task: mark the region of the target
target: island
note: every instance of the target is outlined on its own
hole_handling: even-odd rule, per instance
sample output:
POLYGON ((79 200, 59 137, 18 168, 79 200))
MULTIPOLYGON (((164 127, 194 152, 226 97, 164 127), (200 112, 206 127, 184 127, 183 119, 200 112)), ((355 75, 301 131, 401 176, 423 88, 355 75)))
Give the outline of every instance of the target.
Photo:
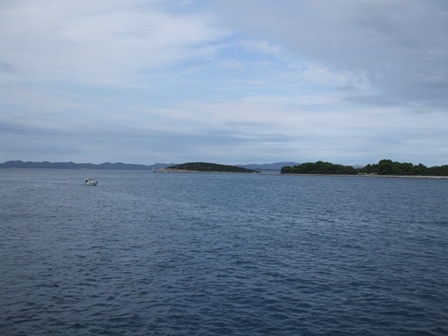
POLYGON ((411 163, 393 161, 391 160, 385 159, 380 161, 376 164, 369 164, 361 168, 356 168, 352 166, 348 166, 321 161, 304 163, 293 166, 286 166, 281 168, 281 174, 310 174, 333 175, 352 175, 383 176, 448 176, 448 165, 428 167, 422 164, 415 165, 411 163))
POLYGON ((375 164, 368 164, 364 166, 354 166, 338 164, 323 161, 299 163, 293 162, 278 162, 271 164, 258 164, 240 165, 234 166, 203 162, 193 162, 181 164, 168 163, 157 163, 152 165, 136 164, 128 164, 119 162, 113 163, 107 162, 99 164, 85 163, 61 162, 51 162, 45 161, 41 162, 21 161, 19 160, 0 163, 0 168, 55 169, 102 169, 125 170, 143 170, 157 172, 223 172, 246 173, 268 173, 295 174, 328 175, 385 176, 426 177, 438 177, 448 178, 448 165, 434 166, 428 167, 420 163, 416 165, 410 163, 393 161, 388 159, 384 159, 375 164))
POLYGON ((281 169, 281 174, 328 174, 349 175, 354 175, 358 174, 358 170, 351 166, 346 166, 338 164, 334 164, 329 162, 319 161, 313 163, 309 162, 293 166, 286 166, 281 169))
POLYGON ((162 172, 206 172, 239 173, 258 173, 258 171, 241 167, 229 165, 225 165, 212 163, 202 162, 192 162, 170 166, 159 171, 162 172))

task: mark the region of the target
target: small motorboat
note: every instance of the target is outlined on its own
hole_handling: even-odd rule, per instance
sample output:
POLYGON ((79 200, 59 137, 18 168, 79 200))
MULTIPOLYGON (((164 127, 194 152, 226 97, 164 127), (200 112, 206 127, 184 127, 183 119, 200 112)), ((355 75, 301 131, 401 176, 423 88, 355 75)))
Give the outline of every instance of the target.
POLYGON ((88 186, 96 186, 98 182, 99 181, 96 181, 90 178, 89 178, 85 180, 85 185, 88 186))

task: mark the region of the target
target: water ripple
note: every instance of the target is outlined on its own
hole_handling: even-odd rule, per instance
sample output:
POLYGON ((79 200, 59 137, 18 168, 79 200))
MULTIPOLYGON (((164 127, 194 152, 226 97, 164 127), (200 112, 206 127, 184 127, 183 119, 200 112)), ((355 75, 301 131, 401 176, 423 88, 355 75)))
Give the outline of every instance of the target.
POLYGON ((26 184, 22 183, 25 172, 8 172, 8 178, 0 180, 2 201, 0 233, 1 270, 0 281, 0 333, 7 335, 370 335, 448 335, 448 260, 448 236, 447 181, 349 178, 257 176, 198 174, 150 175, 139 172, 102 172, 101 187, 87 189, 78 183, 84 179, 81 171, 27 171, 26 184))

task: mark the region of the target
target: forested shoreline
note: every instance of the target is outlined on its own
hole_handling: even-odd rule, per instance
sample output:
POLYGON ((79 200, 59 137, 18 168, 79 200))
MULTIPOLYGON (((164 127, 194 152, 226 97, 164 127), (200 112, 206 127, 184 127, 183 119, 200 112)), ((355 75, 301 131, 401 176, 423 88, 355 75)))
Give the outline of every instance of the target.
MULTIPOLYGON (((448 165, 434 166, 428 167, 420 163, 416 165, 406 162, 400 162, 384 159, 374 164, 368 164, 362 167, 355 167, 348 165, 336 164, 329 162, 320 161, 314 162, 307 162, 291 166, 283 166, 280 171, 281 174, 309 174, 332 175, 357 175, 400 176, 448 176, 448 165)), ((4 163, 0 163, 0 168, 40 168, 63 169, 105 169, 128 170, 177 171, 187 170, 194 171, 225 172, 244 172, 249 173, 260 171, 253 169, 248 169, 242 166, 233 166, 202 162, 192 162, 178 165, 157 163, 152 165, 113 163, 94 164, 88 163, 58 162, 52 163, 47 161, 39 162, 8 161, 4 163)))
POLYGON ((257 172, 256 170, 248 169, 240 167, 228 165, 217 164, 213 163, 201 162, 192 162, 171 166, 163 171, 186 171, 209 172, 224 172, 245 173, 253 173, 257 172))
POLYGON ((367 175, 374 175, 411 176, 448 176, 448 165, 428 167, 422 164, 415 165, 411 163, 404 162, 400 162, 384 159, 375 164, 369 164, 361 168, 357 168, 350 166, 321 161, 304 163, 294 166, 286 166, 281 169, 281 174, 305 174, 356 175, 364 174, 367 175))

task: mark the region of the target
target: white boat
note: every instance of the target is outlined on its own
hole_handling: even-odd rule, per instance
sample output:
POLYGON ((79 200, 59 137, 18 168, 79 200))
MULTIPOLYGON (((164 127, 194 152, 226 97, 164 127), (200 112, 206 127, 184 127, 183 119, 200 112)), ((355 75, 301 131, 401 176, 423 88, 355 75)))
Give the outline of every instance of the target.
POLYGON ((96 186, 98 182, 99 181, 96 181, 90 178, 89 178, 85 180, 85 185, 88 186, 96 186))

